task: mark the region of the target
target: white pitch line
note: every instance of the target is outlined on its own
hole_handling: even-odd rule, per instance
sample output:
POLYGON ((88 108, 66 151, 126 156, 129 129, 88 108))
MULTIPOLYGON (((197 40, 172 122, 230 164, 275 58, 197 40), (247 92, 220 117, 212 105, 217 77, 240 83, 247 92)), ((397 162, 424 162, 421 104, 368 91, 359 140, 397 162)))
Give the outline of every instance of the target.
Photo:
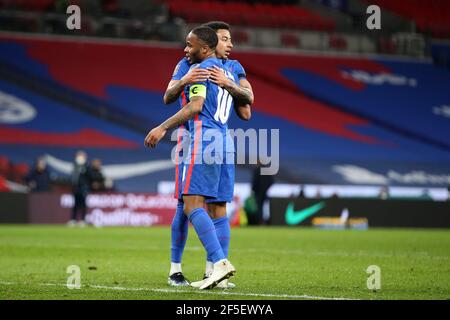
MULTIPOLYGON (((115 286, 93 285, 85 285, 81 287, 87 288, 100 289, 122 291, 145 291, 163 293, 183 293, 194 294, 217 295, 224 295, 256 297, 295 299, 327 300, 360 300, 358 299, 354 299, 338 297, 326 297, 306 295, 299 295, 277 294, 255 293, 229 292, 231 291, 207 291, 193 290, 171 289, 163 289, 141 288, 131 288, 115 286)), ((0 285, 25 285, 25 283, 0 281, 0 285)), ((40 283, 36 285, 43 286, 66 286, 66 284, 44 283, 40 283)))
POLYGON ((151 289, 152 291, 157 292, 165 292, 169 293, 173 292, 186 293, 198 293, 202 294, 221 295, 232 295, 258 297, 278 298, 297 299, 303 299, 326 300, 356 300, 358 299, 340 298, 342 297, 335 298, 337 297, 323 297, 319 296, 301 295, 274 294, 254 293, 246 293, 234 292, 224 291, 220 292, 206 291, 194 291, 182 290, 160 289, 151 289))

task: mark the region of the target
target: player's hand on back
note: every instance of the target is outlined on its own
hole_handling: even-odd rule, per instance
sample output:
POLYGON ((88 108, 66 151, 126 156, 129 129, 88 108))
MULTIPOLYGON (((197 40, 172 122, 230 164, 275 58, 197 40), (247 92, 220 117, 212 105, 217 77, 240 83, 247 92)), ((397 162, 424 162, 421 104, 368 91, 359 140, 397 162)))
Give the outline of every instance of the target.
POLYGON ((216 66, 214 66, 209 68, 208 69, 210 73, 210 81, 214 83, 223 88, 229 84, 230 79, 226 76, 224 70, 216 66))
POLYGON ((210 73, 208 70, 199 68, 198 67, 190 70, 181 80, 182 81, 184 85, 188 85, 196 83, 203 82, 207 81, 209 79, 210 73))
POLYGON ((165 135, 167 131, 167 130, 160 126, 158 126, 150 131, 146 137, 144 141, 144 145, 147 147, 155 148, 156 146, 159 142, 165 135))

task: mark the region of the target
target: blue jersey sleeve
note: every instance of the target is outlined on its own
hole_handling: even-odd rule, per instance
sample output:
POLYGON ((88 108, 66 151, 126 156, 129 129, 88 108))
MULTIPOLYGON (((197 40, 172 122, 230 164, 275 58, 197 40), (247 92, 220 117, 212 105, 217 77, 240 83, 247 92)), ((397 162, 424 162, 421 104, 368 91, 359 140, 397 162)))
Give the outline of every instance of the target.
POLYGON ((190 67, 190 65, 186 58, 181 59, 175 68, 172 76, 172 80, 181 80, 182 77, 189 71, 190 67))
MULTIPOLYGON (((207 80, 203 82, 197 82, 189 86, 189 91, 188 89, 189 94, 189 98, 190 98, 195 95, 199 95, 203 97, 203 98, 207 98, 206 97, 207 86, 208 80, 207 80)), ((209 64, 204 62, 200 64, 195 64, 191 66, 190 65, 190 69, 199 68, 203 69, 207 69, 209 66, 209 64)))
MULTIPOLYGON (((210 62, 208 60, 206 63, 206 61, 199 64, 195 64, 191 66, 190 65, 190 69, 198 68, 203 69, 207 69, 207 68, 212 66, 210 62)), ((202 85, 207 86, 209 80, 207 80, 203 82, 196 82, 195 85, 202 85)))
POLYGON ((236 60, 234 65, 233 67, 233 71, 238 77, 238 79, 246 79, 246 74, 244 69, 242 65, 236 60))

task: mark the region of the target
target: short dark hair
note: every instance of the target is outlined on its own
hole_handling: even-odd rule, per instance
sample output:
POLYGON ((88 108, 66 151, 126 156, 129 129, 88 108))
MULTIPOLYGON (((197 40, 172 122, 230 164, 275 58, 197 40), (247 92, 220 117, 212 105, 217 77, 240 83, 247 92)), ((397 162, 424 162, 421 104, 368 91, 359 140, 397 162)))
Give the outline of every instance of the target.
POLYGON ((216 33, 212 28, 205 26, 201 26, 194 28, 191 32, 194 34, 202 41, 212 49, 215 49, 218 43, 218 38, 216 33))
POLYGON ((221 29, 230 30, 230 26, 229 24, 222 21, 211 21, 202 25, 210 28, 217 32, 217 30, 221 29))

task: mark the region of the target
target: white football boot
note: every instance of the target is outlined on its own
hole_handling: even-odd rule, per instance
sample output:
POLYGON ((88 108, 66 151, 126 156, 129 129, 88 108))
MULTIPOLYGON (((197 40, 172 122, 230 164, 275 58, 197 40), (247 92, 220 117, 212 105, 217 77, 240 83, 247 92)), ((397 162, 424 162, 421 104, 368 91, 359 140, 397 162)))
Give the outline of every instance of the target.
POLYGON ((224 289, 231 289, 236 287, 237 286, 233 283, 228 280, 230 279, 226 279, 222 281, 217 285, 217 288, 224 289))
MULTIPOLYGON (((231 289, 236 287, 236 285, 228 280, 229 279, 226 279, 222 281, 217 285, 217 288, 224 289, 231 289)), ((200 288, 206 281, 209 276, 210 278, 210 276, 212 272, 208 272, 210 273, 205 273, 203 279, 199 281, 193 282, 190 283, 191 286, 195 288, 200 288)))
POLYGON ((200 288, 206 281, 211 275, 212 273, 212 271, 205 273, 203 279, 199 281, 193 282, 190 283, 191 286, 195 288, 200 288))
POLYGON ((236 270, 232 264, 226 259, 222 259, 214 264, 213 272, 212 272, 211 276, 207 278, 203 284, 199 287, 202 290, 207 289, 211 289, 218 285, 220 282, 233 276, 236 271, 236 270))

